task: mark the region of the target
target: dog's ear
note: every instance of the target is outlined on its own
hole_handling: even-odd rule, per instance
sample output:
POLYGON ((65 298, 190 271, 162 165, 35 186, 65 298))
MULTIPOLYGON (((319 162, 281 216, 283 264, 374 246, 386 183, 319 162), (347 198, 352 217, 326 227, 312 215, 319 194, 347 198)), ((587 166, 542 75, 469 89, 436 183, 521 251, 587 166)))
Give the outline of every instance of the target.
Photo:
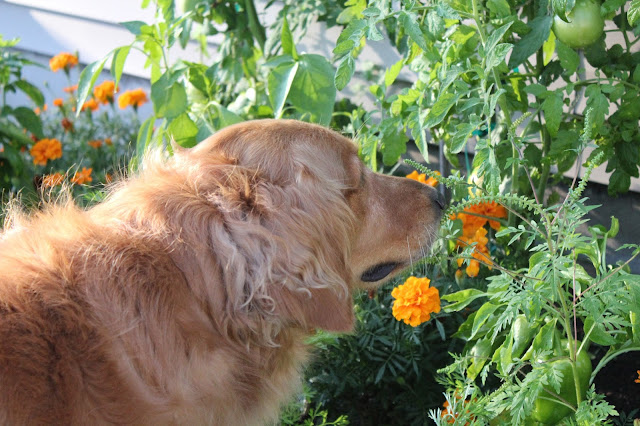
POLYGON ((351 331, 354 324, 353 303, 350 288, 351 271, 349 265, 350 252, 355 230, 355 219, 338 186, 334 188, 324 182, 312 182, 303 177, 294 184, 280 187, 269 184, 262 185, 258 191, 258 199, 268 206, 268 219, 265 224, 274 235, 278 253, 273 257, 271 267, 273 279, 269 285, 269 295, 274 301, 276 314, 305 328, 318 328, 330 331, 351 331))

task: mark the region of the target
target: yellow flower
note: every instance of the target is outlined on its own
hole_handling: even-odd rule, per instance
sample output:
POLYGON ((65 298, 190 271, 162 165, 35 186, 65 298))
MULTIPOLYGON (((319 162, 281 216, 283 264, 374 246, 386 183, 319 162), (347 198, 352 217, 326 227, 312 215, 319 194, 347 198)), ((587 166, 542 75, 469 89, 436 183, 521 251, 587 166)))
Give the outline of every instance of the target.
MULTIPOLYGON (((438 183, 438 182, 435 178, 429 177, 427 180, 426 174, 420 174, 416 171, 415 170, 410 174, 405 176, 408 178, 425 184, 431 186, 435 187, 438 183)), ((435 173, 439 174, 437 171, 435 173)))
POLYGON ((94 96, 97 102, 104 104, 112 103, 114 98, 114 94, 116 90, 114 81, 107 80, 102 83, 94 88, 94 96))
POLYGON ((65 176, 60 173, 55 173, 53 174, 46 175, 43 177, 42 186, 45 187, 51 187, 59 185, 63 182, 65 176))
POLYGON ((61 69, 63 69, 67 72, 72 68, 78 64, 78 60, 77 56, 67 52, 63 52, 51 58, 49 62, 50 68, 52 71, 56 72, 61 69))
POLYGON ((410 277, 401 285, 393 289, 392 296, 396 299, 393 304, 392 312, 394 317, 398 320, 415 327, 422 323, 430 320, 430 314, 440 312, 440 301, 438 288, 430 287, 430 279, 424 278, 410 277))
POLYGON ((30 153, 33 158, 33 163, 36 165, 46 165, 48 160, 52 160, 60 158, 62 155, 62 147, 61 142, 56 139, 43 139, 39 141, 31 148, 30 153))
POLYGON ((122 95, 119 96, 118 103, 120 108, 124 109, 128 106, 133 106, 135 109, 148 101, 147 96, 143 89, 136 89, 134 90, 125 91, 122 95))
POLYGON ((92 174, 92 168, 88 168, 88 170, 85 166, 81 171, 75 173, 73 177, 71 178, 71 182, 75 184, 84 184, 92 181, 91 172, 92 174))

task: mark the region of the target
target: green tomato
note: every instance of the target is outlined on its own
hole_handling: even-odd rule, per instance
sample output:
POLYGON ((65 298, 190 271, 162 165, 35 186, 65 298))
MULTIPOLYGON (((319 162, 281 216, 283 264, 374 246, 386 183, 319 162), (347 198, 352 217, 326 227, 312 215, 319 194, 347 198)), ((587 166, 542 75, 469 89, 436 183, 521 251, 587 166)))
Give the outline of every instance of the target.
MULTIPOLYGON (((534 402, 534 409, 531 415, 532 419, 541 423, 553 425, 558 423, 562 419, 571 413, 571 409, 562 403, 554 401, 552 395, 546 392, 542 392, 534 402)), ((562 379, 560 390, 557 394, 574 406, 577 406, 577 401, 573 370, 569 359, 564 359, 550 362, 553 369, 562 373, 562 379)), ((576 360, 576 368, 578 377, 580 394, 582 400, 584 398, 592 371, 592 363, 585 349, 578 353, 576 360)), ((568 341, 563 341, 563 349, 565 353, 556 353, 556 356, 566 356, 568 352, 568 341)), ((556 393, 554 388, 549 388, 551 392, 556 393)), ((580 342, 578 341, 576 346, 580 347, 580 342)))
POLYGON ((567 16, 568 23, 564 21, 559 17, 555 15, 552 27, 555 35, 561 42, 572 48, 583 48, 589 46, 599 39, 603 32, 604 28, 604 20, 600 13, 600 3, 596 0, 577 0, 573 9, 567 16))

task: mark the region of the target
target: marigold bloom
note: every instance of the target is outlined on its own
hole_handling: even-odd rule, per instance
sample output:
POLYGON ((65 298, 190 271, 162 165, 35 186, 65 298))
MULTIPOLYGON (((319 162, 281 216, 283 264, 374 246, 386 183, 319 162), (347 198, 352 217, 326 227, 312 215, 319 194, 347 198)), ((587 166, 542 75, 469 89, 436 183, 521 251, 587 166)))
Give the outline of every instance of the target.
POLYGON ((72 93, 76 91, 78 87, 77 83, 76 85, 71 86, 63 88, 63 91, 67 93, 72 93))
POLYGON ((67 52, 63 52, 51 58, 49 62, 50 69, 55 72, 61 69, 65 70, 67 72, 72 68, 78 64, 78 60, 77 56, 67 52))
POLYGON ((93 180, 91 176, 92 170, 92 168, 89 168, 83 167, 81 171, 76 172, 72 178, 70 179, 72 183, 81 185, 92 181, 93 180))
POLYGON ((42 109, 39 107, 34 108, 34 112, 36 115, 40 115, 41 112, 46 111, 48 110, 47 104, 44 104, 42 109))
POLYGON ((116 90, 114 81, 107 80, 102 83, 94 88, 94 96, 97 102, 104 104, 112 103, 114 98, 114 94, 116 90))
POLYGON ((430 314, 440 312, 440 300, 438 288, 430 287, 430 279, 426 278, 418 278, 412 276, 405 281, 405 283, 393 289, 392 296, 396 299, 393 304, 392 312, 394 317, 398 320, 415 327, 422 323, 430 320, 430 314))
POLYGON ((85 109, 89 109, 92 111, 96 111, 99 107, 99 105, 94 98, 87 100, 83 105, 81 109, 83 111, 87 110, 85 109))
POLYGON ((33 163, 36 165, 40 165, 45 166, 48 160, 54 160, 60 158, 62 155, 62 146, 61 142, 56 139, 43 139, 39 141, 31 148, 30 153, 33 158, 33 163))
POLYGON ((64 102, 62 98, 57 98, 52 101, 53 105, 58 107, 62 107, 64 102))
MULTIPOLYGON (((449 424, 454 424, 458 417, 458 413, 455 413, 450 407, 449 401, 445 401, 443 404, 444 409, 441 414, 441 418, 442 418, 449 424)), ((461 400, 462 398, 456 395, 456 399, 461 400)), ((470 415, 471 419, 475 419, 473 415, 470 415)), ((465 426, 467 426, 470 424, 467 422, 465 422, 465 426)), ((469 402, 465 399, 465 403, 469 402)), ((468 414, 468 409, 467 412, 468 414)))
POLYGON ((42 182, 42 186, 45 187, 53 187, 61 184, 64 180, 64 176, 60 173, 55 173, 53 174, 45 175, 43 178, 42 182))
MULTIPOLYGON (((477 229, 472 237, 461 236, 457 244, 458 247, 467 247, 473 245, 474 243, 472 255, 473 259, 470 260, 465 272, 470 277, 474 277, 478 276, 480 263, 486 264, 490 270, 492 261, 487 246, 488 242, 488 238, 486 238, 487 230, 483 227, 477 229)), ((464 259, 457 259, 458 267, 462 266, 464 259)))
POLYGON ((453 215, 449 218, 453 220, 460 219, 463 223, 463 235, 467 237, 473 236, 478 228, 482 227, 488 222, 491 227, 496 230, 500 230, 500 222, 483 217, 484 216, 498 218, 505 218, 508 216, 507 211, 503 206, 495 202, 486 202, 470 206, 464 209, 464 211, 456 215, 453 215))
POLYGON ((104 142, 106 143, 104 144, 111 146, 112 144, 112 139, 108 137, 106 138, 105 138, 104 142))
POLYGON ((640 383, 640 370, 637 370, 638 377, 639 378, 635 379, 635 383, 640 383))
POLYGON ((61 124, 65 131, 73 131, 73 122, 68 119, 69 118, 64 117, 61 121, 61 124))
POLYGON ((95 149, 97 149, 101 147, 103 142, 100 140, 93 140, 88 142, 88 145, 94 148, 95 149))
POLYGON ((141 89, 137 89, 133 90, 126 91, 119 96, 118 100, 119 108, 124 109, 128 106, 132 106, 136 108, 142 105, 148 101, 146 93, 141 89))
MULTIPOLYGON (((435 187, 438 183, 438 182, 435 178, 431 177, 427 178, 425 174, 419 174, 415 169, 413 172, 408 175, 405 177, 425 184, 431 186, 435 187)), ((439 174, 440 173, 436 171, 435 173, 439 174)))

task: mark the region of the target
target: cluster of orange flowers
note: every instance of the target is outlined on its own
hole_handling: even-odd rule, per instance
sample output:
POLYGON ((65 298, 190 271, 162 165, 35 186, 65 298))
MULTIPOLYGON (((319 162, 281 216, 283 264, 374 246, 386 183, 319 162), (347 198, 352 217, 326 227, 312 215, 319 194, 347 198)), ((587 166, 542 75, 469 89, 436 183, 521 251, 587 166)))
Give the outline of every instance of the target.
POLYGON ((640 383, 640 370, 637 370, 638 378, 634 380, 636 384, 637 383, 640 383))
MULTIPOLYGON (((92 175, 92 168, 83 167, 81 171, 75 172, 73 177, 70 178, 70 182, 74 184, 82 185, 93 181, 92 175)), ((62 184, 65 178, 63 174, 57 172, 52 174, 46 175, 43 177, 42 184, 43 187, 53 187, 62 184)), ((111 177, 107 174, 107 180, 110 181, 111 177)))
MULTIPOLYGON (((458 219, 462 221, 463 225, 463 233, 456 246, 465 248, 475 244, 471 259, 465 271, 469 277, 474 277, 478 276, 480 263, 491 264, 491 260, 487 246, 488 242, 487 234, 487 230, 484 226, 488 223, 494 230, 500 230, 500 222, 489 218, 507 218, 507 210, 501 205, 494 202, 477 203, 467 208, 461 213, 451 216, 452 221, 458 219)), ((462 266, 464 259, 458 259, 458 267, 462 266)), ((461 277, 462 271, 458 270, 455 276, 461 277)))
POLYGON ((70 53, 63 52, 51 58, 49 62, 50 69, 55 72, 62 69, 67 72, 78 64, 78 57, 70 53))
MULTIPOLYGON (((405 177, 425 184, 431 186, 435 187, 438 183, 438 182, 435 178, 431 177, 427 178, 425 174, 419 174, 415 169, 413 172, 408 175, 405 177)), ((438 172, 435 173, 439 174, 438 172)))
POLYGON ((430 279, 426 278, 418 278, 412 276, 405 281, 405 283, 393 289, 391 294, 395 299, 392 309, 393 316, 398 320, 415 327, 425 322, 430 320, 431 313, 439 313, 441 308, 438 288, 430 287, 430 279))
POLYGON ((131 106, 135 109, 148 101, 147 96, 143 89, 128 90, 118 97, 118 104, 121 109, 125 109, 127 106, 131 106))
POLYGON ((113 104, 114 95, 117 90, 115 87, 115 82, 108 80, 95 87, 93 92, 95 100, 101 104, 113 104))
POLYGON ((60 141, 56 139, 41 139, 33 145, 30 151, 34 164, 45 166, 49 160, 54 160, 60 158, 62 155, 62 145, 60 141))

